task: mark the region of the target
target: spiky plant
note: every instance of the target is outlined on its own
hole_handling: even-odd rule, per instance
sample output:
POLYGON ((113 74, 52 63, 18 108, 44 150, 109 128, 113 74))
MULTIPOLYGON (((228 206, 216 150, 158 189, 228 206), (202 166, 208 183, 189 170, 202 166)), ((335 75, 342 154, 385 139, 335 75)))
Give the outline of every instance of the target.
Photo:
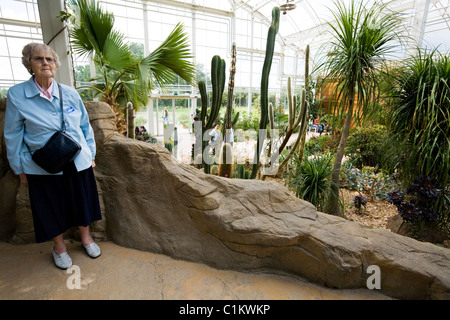
POLYGON ((351 122, 356 115, 364 115, 376 101, 379 81, 377 75, 387 54, 399 43, 395 40, 400 39, 398 32, 399 28, 399 13, 389 11, 384 4, 375 3, 370 7, 352 0, 347 8, 341 1, 336 3, 336 10, 332 12, 335 20, 329 23, 331 30, 330 51, 325 62, 317 68, 324 69, 324 77, 334 85, 336 94, 335 101, 339 101, 335 111, 341 114, 347 113, 333 168, 333 182, 330 200, 327 206, 327 212, 336 215, 341 215, 339 203, 339 176, 342 160, 351 122))
POLYGON ((448 55, 444 55, 435 50, 429 52, 418 49, 417 54, 407 59, 399 69, 390 72, 390 97, 389 128, 393 137, 390 143, 392 153, 388 154, 393 158, 397 155, 398 163, 398 169, 406 184, 411 183, 416 176, 423 175, 437 177, 440 185, 447 186, 449 182, 450 166, 450 60, 448 55))

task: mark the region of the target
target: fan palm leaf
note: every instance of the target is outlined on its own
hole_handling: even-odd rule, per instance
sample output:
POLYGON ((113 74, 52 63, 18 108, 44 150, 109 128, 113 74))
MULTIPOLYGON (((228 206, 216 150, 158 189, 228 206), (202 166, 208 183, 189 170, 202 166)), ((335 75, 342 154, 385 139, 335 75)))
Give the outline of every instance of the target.
POLYGON ((190 83, 194 83, 195 73, 195 68, 190 60, 188 37, 184 31, 182 24, 178 24, 161 45, 146 57, 139 59, 135 56, 127 43, 123 34, 113 30, 114 18, 112 14, 103 11, 95 1, 83 0, 69 0, 77 15, 76 24, 71 33, 74 51, 81 55, 91 55, 96 65, 100 70, 103 85, 95 85, 98 92, 102 92, 102 100, 111 104, 115 110, 120 109, 119 104, 123 106, 130 100, 136 108, 148 103, 148 94, 152 87, 157 84, 162 87, 175 81, 177 75, 190 83))
POLYGON ((113 28, 114 22, 114 15, 103 11, 99 4, 95 1, 83 0, 70 0, 69 4, 76 12, 76 27, 72 30, 71 35, 73 39, 73 45, 74 51, 82 56, 84 55, 95 54, 101 55, 104 49, 105 40, 107 39, 113 28))
POLYGON ((189 50, 188 36, 184 31, 183 24, 178 23, 169 36, 161 43, 162 44, 146 57, 141 60, 139 68, 139 77, 144 81, 150 81, 151 78, 146 76, 151 74, 154 78, 157 84, 163 87, 168 84, 173 83, 177 75, 189 83, 195 83, 195 68, 190 61, 192 57, 189 50))

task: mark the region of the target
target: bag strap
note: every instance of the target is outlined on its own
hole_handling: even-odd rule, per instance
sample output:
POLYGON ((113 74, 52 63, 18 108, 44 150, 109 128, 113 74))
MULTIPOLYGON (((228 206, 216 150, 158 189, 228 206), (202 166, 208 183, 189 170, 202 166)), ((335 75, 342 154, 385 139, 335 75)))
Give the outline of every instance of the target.
MULTIPOLYGON (((63 103, 63 97, 62 88, 60 84, 58 83, 59 94, 60 100, 60 104, 62 120, 62 132, 64 132, 65 134, 66 129, 66 125, 64 116, 63 103)), ((25 141, 24 139, 23 141, 27 148, 30 153, 31 154, 32 154, 31 150, 28 145, 25 141)))
POLYGON ((58 83, 59 92, 60 100, 60 104, 62 120, 62 132, 64 132, 65 134, 66 128, 66 124, 64 116, 63 103, 63 97, 62 88, 60 84, 58 83))

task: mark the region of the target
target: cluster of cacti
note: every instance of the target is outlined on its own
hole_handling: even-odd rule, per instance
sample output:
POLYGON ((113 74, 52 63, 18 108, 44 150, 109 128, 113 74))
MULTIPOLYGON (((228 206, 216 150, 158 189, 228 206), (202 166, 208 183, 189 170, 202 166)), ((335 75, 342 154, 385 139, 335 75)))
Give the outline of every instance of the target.
POLYGON ((246 169, 244 164, 239 164, 238 167, 238 177, 241 179, 249 179, 250 177, 250 171, 246 169))
POLYGON ((283 140, 279 148, 279 155, 283 151, 289 140, 292 135, 295 131, 302 120, 302 112, 300 112, 304 109, 303 102, 303 98, 306 98, 306 91, 302 90, 302 102, 300 105, 300 109, 296 119, 295 120, 295 115, 297 107, 297 99, 296 95, 292 95, 291 83, 291 79, 292 78, 288 77, 287 89, 288 93, 288 108, 289 112, 288 117, 288 126, 283 140))
MULTIPOLYGON (((287 163, 294 152, 299 148, 298 152, 299 154, 299 159, 302 159, 306 140, 307 125, 307 121, 308 109, 309 105, 306 99, 306 89, 309 85, 309 44, 305 51, 305 86, 302 90, 300 109, 299 116, 296 122, 298 126, 298 121, 302 122, 301 123, 298 133, 299 134, 296 141, 294 145, 291 149, 288 155, 280 165, 278 169, 280 173, 281 171, 287 163)), ((290 87, 290 82, 289 80, 288 91, 289 93, 290 87)), ((280 154, 282 150, 280 146, 280 154)))
MULTIPOLYGON (((276 35, 277 35, 279 29, 280 15, 280 11, 279 7, 274 7, 272 11, 272 22, 269 28, 266 47, 266 53, 262 71, 261 82, 261 115, 259 129, 266 129, 268 121, 268 86, 270 71, 272 63, 274 51, 276 35)), ((259 141, 259 131, 258 134, 257 145, 255 151, 255 162, 252 169, 251 177, 253 180, 256 176, 259 169, 259 164, 260 154, 262 147, 262 142, 259 141)))
MULTIPOLYGON (((213 126, 219 114, 225 83, 225 67, 227 63, 217 55, 212 58, 211 67, 212 98, 211 108, 209 105, 209 99, 206 88, 206 85, 204 81, 199 81, 198 84, 202 103, 200 116, 200 120, 202 124, 202 131, 201 136, 203 140, 203 136, 206 131, 213 128, 213 126), (208 109, 210 109, 210 113, 208 117, 208 109)), ((210 173, 210 166, 203 157, 203 167, 205 173, 210 173)), ((202 151, 208 148, 208 141, 203 141, 202 140, 202 151)))

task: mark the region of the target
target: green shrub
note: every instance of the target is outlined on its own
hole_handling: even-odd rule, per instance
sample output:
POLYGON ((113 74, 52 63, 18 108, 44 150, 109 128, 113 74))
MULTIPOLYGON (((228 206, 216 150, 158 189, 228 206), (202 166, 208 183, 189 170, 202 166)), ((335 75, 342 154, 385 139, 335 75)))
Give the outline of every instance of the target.
POLYGON ((360 127, 356 128, 352 134, 347 139, 345 151, 345 155, 349 156, 349 161, 355 166, 360 169, 365 166, 374 167, 383 167, 383 150, 388 137, 388 133, 386 127, 382 125, 375 125, 367 128, 360 127))
POLYGON ((318 154, 335 153, 337 149, 339 141, 338 137, 331 135, 325 135, 313 137, 305 143, 305 154, 312 155, 318 154))
POLYGON ((238 121, 234 127, 235 131, 237 129, 241 129, 245 131, 252 129, 256 130, 256 132, 259 128, 259 124, 260 116, 257 112, 253 111, 249 113, 245 111, 243 111, 241 116, 238 121))

